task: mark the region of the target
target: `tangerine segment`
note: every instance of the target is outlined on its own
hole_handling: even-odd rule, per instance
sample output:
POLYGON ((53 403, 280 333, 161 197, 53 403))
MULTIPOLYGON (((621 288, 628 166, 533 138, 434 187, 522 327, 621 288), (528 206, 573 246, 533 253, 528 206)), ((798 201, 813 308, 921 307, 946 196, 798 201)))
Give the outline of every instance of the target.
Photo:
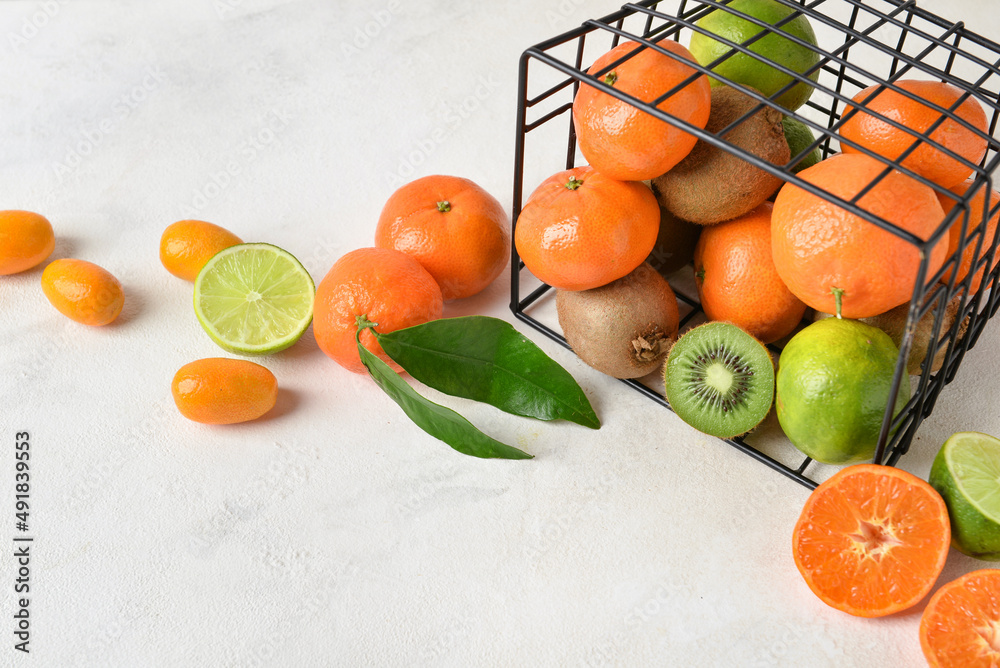
POLYGON ((515 228, 515 246, 526 267, 539 279, 556 288, 568 290, 582 290, 600 287, 629 274, 645 260, 653 249, 659 232, 660 210, 655 197, 647 186, 639 182, 628 182, 612 180, 588 165, 557 173, 542 183, 530 196, 519 216, 515 228))
POLYGON ((944 565, 950 542, 950 524, 944 500, 927 482, 897 468, 870 464, 862 464, 844 468, 815 489, 807 501, 794 530, 793 553, 796 565, 811 590, 829 606, 856 616, 877 618, 910 608, 930 592, 944 565))
POLYGON ((509 219, 502 205, 490 194, 470 180, 452 176, 434 175, 418 179, 399 188, 384 205, 375 231, 375 246, 382 248, 392 248, 414 256, 438 282, 445 300, 469 297, 482 291, 500 275, 509 260, 509 219))
POLYGON ((241 239, 234 234, 219 226, 208 222, 196 220, 182 220, 169 225, 162 233, 159 250, 159 256, 162 264, 172 274, 187 281, 194 282, 203 266, 215 255, 226 248, 243 243, 241 239))
POLYGON ((121 284, 113 275, 97 265, 86 261, 75 259, 60 259, 54 261, 47 266, 42 274, 41 283, 44 294, 50 302, 59 312, 73 320, 89 326, 103 326, 115 320, 123 308, 124 296, 121 284))
MULTIPOLYGON (((902 161, 902 165, 936 183, 949 188, 962 182, 973 172, 973 168, 950 157, 909 132, 899 129, 864 111, 859 111, 841 126, 842 136, 888 159, 895 161, 916 142, 922 142, 902 161)), ((982 137, 955 120, 947 118, 930 134, 930 138, 973 164, 979 164, 987 149, 987 120, 982 106, 972 97, 967 97, 953 113, 981 131, 982 137)), ((923 134, 942 117, 941 113, 924 104, 895 91, 884 89, 875 94, 879 86, 870 86, 857 94, 852 100, 863 108, 882 115, 919 134, 923 134)), ((895 83, 900 88, 945 109, 952 109, 964 92, 949 84, 936 81, 901 80, 895 83)), ((844 153, 858 153, 857 149, 845 143, 841 147, 844 153)), ((844 110, 845 116, 855 108, 849 105, 844 110)))
POLYGON ((176 405, 181 414, 193 421, 208 424, 231 424, 257 419, 273 408, 277 398, 277 383, 273 374, 263 366, 249 361, 224 358, 206 358, 189 363, 180 368, 173 378, 171 390, 176 405))
MULTIPOLYGON (((611 178, 622 180, 645 180, 660 176, 679 162, 691 151, 697 140, 695 136, 589 84, 583 83, 573 102, 573 118, 581 152, 595 169, 611 178)), ((656 45, 674 55, 668 55, 651 48, 639 49, 641 45, 634 42, 622 43, 596 60, 587 73, 595 75, 614 62, 630 54, 630 58, 602 76, 604 84, 648 104, 691 78, 696 77, 658 105, 658 109, 699 128, 704 128, 708 120, 711 103, 709 78, 683 62, 695 60, 687 48, 672 40, 662 40, 656 45)))
MULTIPOLYGON (((792 292, 808 306, 825 313, 837 313, 835 290, 842 291, 842 315, 846 318, 863 318, 882 314, 910 299, 914 290, 922 254, 917 246, 834 203, 789 183, 779 191, 772 213, 772 250, 774 263, 780 277, 792 292)), ((933 189, 893 169, 856 202, 860 208, 921 239, 927 240, 943 221, 944 213, 933 189)), ((875 158, 860 154, 840 154, 827 159, 799 173, 799 177, 846 201, 850 202, 882 174, 886 167, 875 158)), ((947 258, 947 239, 943 237, 932 249, 926 277, 938 271, 947 258)))
MULTIPOLYGON (((335 263, 317 288, 313 322, 314 335, 319 346, 329 357, 348 370, 361 374, 369 373, 360 358, 356 345, 357 317, 363 315, 377 324, 378 333, 387 333, 440 318, 444 309, 441 290, 431 274, 413 257, 397 250, 378 248, 361 248, 346 254, 335 263)), ((366 328, 361 334, 361 343, 399 373, 403 369, 385 353, 371 332, 366 328)))
POLYGON ((1000 569, 982 569, 971 572, 944 585, 932 597, 922 615, 919 630, 921 647, 928 664, 933 668, 995 668, 1000 665, 1000 569))
POLYGON ((8 275, 25 271, 36 266, 46 259, 53 251, 55 242, 53 228, 47 219, 40 215, 32 212, 19 210, 0 211, 0 275, 8 275))

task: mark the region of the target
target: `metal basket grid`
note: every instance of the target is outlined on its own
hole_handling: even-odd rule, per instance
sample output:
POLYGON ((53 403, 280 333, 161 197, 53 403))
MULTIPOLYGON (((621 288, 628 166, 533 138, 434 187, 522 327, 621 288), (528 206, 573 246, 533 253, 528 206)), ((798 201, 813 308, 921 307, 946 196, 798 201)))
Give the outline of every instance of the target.
MULTIPOLYGON (((1000 144, 993 137, 1000 115, 1000 45, 967 29, 964 23, 947 20, 902 0, 776 0, 796 10, 773 26, 735 10, 726 8, 762 28, 758 35, 740 44, 721 38, 732 50, 708 66, 713 66, 738 52, 763 61, 748 47, 773 31, 819 54, 818 65, 802 74, 768 61, 794 79, 770 98, 716 74, 717 78, 753 97, 759 105, 719 132, 712 134, 656 108, 707 68, 685 61, 699 72, 649 104, 600 83, 599 78, 636 52, 591 75, 586 72, 592 61, 624 40, 632 40, 675 59, 675 55, 656 44, 665 38, 681 41, 691 32, 706 32, 695 23, 709 12, 727 6, 732 0, 648 0, 624 5, 620 11, 582 25, 526 50, 520 59, 512 213, 514 229, 526 195, 547 176, 581 162, 570 112, 578 87, 585 81, 782 179, 841 206, 918 247, 922 258, 884 420, 873 462, 894 465, 907 450, 921 421, 929 416, 943 387, 954 379, 965 352, 976 343, 986 323, 1000 307, 999 267, 993 265, 1000 234, 986 235, 986 221, 999 213, 1000 202, 979 216, 970 216, 970 202, 982 188, 993 189, 993 174, 1000 159, 1000 144), (923 141, 972 169, 972 184, 956 204, 929 239, 921 239, 858 206, 858 200, 895 168, 942 193, 948 191, 899 164, 923 141), (861 104, 844 113, 856 92, 873 85, 918 99, 896 84, 906 78, 946 81, 962 90, 962 97, 948 109, 920 100, 941 114, 940 119, 920 135, 861 104), (817 137, 813 144, 779 167, 726 142, 725 134, 767 105, 808 125, 817 137), (796 176, 791 169, 817 146, 825 157, 835 153, 842 142, 882 162, 886 170, 849 202, 796 176), (910 134, 915 142, 894 162, 839 136, 839 129, 859 108, 910 134), (930 139, 930 134, 948 118, 986 138, 988 149, 980 164, 972 164, 930 139), (892 408, 902 383, 911 382, 905 366, 916 325, 927 313, 933 320, 929 351, 908 403, 893 419, 892 408), (841 42, 830 50, 813 46, 780 29, 799 15, 839 36, 841 42), (960 245, 939 270, 928 276, 929 252, 957 220, 962 232, 960 245), (812 84, 815 90, 804 107, 792 113, 774 101, 801 80, 812 84), (988 135, 955 115, 955 109, 971 96, 987 111, 988 135), (977 261, 962 282, 955 282, 955 269, 968 245, 975 246, 977 261), (954 299, 960 305, 952 326, 943 328, 945 307, 954 299), (980 289, 970 295, 971 281, 981 267, 986 269, 980 289), (942 351, 943 363, 936 373, 928 372, 936 352, 942 351)), ((553 289, 529 275, 512 244, 511 307, 515 317, 568 348, 557 324, 537 310, 553 289)), ((749 443, 752 436, 725 440, 728 444, 808 488, 815 488, 826 467, 801 456, 790 444, 776 449, 749 443)), ((676 274, 669 279, 682 307, 681 330, 704 319, 695 291, 676 274)), ((620 381, 668 408, 660 390, 637 380, 620 381)))

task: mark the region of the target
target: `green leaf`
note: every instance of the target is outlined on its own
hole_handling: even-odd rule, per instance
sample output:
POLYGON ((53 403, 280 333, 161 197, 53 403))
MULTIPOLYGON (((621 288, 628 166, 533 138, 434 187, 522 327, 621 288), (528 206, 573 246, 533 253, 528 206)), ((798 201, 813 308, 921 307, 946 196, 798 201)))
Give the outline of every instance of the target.
POLYGON ((429 434, 443 441, 461 453, 481 458, 530 459, 532 455, 502 443, 484 434, 456 412, 426 399, 410 387, 401 377, 379 358, 367 350, 360 342, 360 333, 364 328, 372 326, 372 322, 359 318, 359 328, 355 336, 361 360, 375 381, 403 410, 414 423, 429 434))
POLYGON ((507 322, 485 315, 435 320, 386 334, 374 333, 383 350, 415 379, 443 393, 486 403, 512 414, 546 420, 565 419, 593 429, 600 428, 600 422, 584 392, 568 372, 507 322))

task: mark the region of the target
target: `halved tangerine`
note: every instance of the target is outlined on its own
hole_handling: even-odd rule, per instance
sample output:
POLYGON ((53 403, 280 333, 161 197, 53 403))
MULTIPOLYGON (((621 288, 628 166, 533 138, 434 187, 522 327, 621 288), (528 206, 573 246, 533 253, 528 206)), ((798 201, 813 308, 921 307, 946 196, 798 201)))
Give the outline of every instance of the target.
POLYGON ((861 617, 880 617, 904 610, 916 604, 929 593, 944 566, 950 544, 950 526, 947 508, 941 496, 926 482, 900 469, 872 464, 862 464, 844 468, 816 488, 807 501, 794 530, 793 553, 796 565, 811 590, 830 607, 861 617))
POLYGON ((1000 665, 1000 569, 983 569, 969 573, 946 584, 933 595, 923 613, 920 625, 921 648, 929 665, 934 668, 995 668, 1000 665))

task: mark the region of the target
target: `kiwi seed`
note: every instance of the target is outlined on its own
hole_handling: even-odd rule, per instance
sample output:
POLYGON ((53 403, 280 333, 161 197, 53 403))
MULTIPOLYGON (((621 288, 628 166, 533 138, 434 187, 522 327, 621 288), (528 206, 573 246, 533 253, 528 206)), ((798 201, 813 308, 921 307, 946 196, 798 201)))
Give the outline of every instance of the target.
MULTIPOLYGON (((783 183, 780 179, 725 150, 699 140, 687 156, 669 171, 653 180, 651 184, 659 203, 681 219, 700 224, 713 224, 741 216, 767 200, 783 183)), ((765 105, 720 138, 777 166, 782 166, 790 160, 790 150, 784 134, 783 115, 775 109, 765 105)), ((705 130, 712 133, 718 133, 759 105, 757 100, 730 86, 712 88, 711 111, 705 130)))
POLYGON ((766 417, 772 406, 774 393, 774 368, 772 358, 763 344, 737 326, 727 322, 710 322, 693 329, 681 336, 671 349, 664 367, 664 383, 667 401, 676 414, 687 423, 702 432, 722 438, 731 438, 745 434, 757 426, 766 417))
POLYGON ((679 315, 676 297, 666 280, 646 262, 631 273, 605 286, 581 291, 558 290, 556 297, 558 319, 564 335, 572 350, 592 368, 617 378, 637 378, 650 374, 659 368, 677 334, 679 315))

